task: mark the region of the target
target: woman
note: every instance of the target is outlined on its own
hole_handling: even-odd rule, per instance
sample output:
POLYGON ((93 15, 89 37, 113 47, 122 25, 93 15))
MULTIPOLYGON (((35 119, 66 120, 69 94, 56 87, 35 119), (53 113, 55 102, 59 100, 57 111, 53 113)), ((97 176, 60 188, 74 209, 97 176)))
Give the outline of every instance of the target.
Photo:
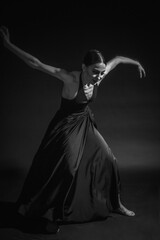
POLYGON ((85 55, 82 66, 82 70, 69 72, 63 69, 47 65, 43 63, 38 59, 22 50, 13 44, 10 40, 8 29, 1 26, 0 31, 4 41, 4 46, 15 54, 31 67, 49 74, 57 78, 63 82, 62 94, 60 107, 49 125, 45 135, 35 156, 31 167, 26 179, 21 193, 17 203, 19 213, 30 219, 39 219, 42 217, 47 220, 46 231, 58 232, 58 224, 63 223, 69 223, 86 222, 96 220, 104 219, 108 216, 110 212, 116 212, 128 216, 133 216, 136 214, 129 210, 122 205, 120 198, 120 181, 117 167, 116 160, 110 149, 98 130, 92 113, 89 107, 89 103, 95 99, 98 87, 107 74, 119 64, 124 63, 137 65, 141 78, 145 71, 139 62, 129 58, 118 56, 106 63, 101 53, 96 50, 91 50, 85 55))

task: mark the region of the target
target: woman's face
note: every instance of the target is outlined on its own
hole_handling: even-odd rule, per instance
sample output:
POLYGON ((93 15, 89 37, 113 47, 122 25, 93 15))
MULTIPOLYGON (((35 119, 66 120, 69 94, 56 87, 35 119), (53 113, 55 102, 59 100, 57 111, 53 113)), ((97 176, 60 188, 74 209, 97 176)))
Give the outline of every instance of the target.
POLYGON ((91 80, 95 83, 102 80, 105 75, 106 69, 106 65, 103 63, 97 63, 92 65, 91 65, 87 67, 86 68, 86 72, 89 79, 90 77, 90 81, 91 80))

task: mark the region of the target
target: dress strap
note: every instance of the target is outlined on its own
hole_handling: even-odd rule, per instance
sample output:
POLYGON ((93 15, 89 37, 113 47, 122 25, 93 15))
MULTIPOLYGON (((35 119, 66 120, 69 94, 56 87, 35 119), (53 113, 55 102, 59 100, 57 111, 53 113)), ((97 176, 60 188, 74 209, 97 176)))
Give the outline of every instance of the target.
POLYGON ((82 71, 80 72, 79 81, 79 91, 81 89, 83 85, 82 82, 82 71))

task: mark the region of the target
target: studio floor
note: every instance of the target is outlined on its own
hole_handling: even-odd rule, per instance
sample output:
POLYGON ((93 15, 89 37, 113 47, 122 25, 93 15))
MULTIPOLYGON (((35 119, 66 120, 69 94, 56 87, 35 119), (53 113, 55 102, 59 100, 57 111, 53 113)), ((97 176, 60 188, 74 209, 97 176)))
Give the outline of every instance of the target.
POLYGON ((79 224, 61 225, 59 234, 51 234, 33 233, 29 231, 21 231, 23 230, 15 226, 15 220, 12 214, 16 197, 20 189, 23 179, 21 175, 12 170, 3 170, 0 176, 1 198, 0 207, 1 213, 0 222, 0 240, 33 240, 40 239, 47 240, 51 239, 68 240, 86 240, 90 239, 95 240, 102 240, 106 239, 113 240, 160 240, 160 188, 159 183, 160 178, 159 169, 120 169, 122 188, 122 199, 125 206, 135 211, 136 215, 135 217, 127 217, 117 214, 113 214, 104 221, 79 224))

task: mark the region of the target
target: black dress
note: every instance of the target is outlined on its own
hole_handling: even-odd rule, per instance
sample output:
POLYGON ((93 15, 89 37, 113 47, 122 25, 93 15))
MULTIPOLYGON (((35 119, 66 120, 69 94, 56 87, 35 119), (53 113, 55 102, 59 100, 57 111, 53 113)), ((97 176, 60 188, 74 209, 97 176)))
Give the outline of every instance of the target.
POLYGON ((18 200, 18 212, 27 217, 34 218, 43 217, 53 221, 58 221, 68 223, 85 222, 105 219, 113 209, 118 207, 118 195, 120 191, 120 183, 116 160, 110 149, 105 141, 98 131, 93 115, 88 105, 92 101, 96 98, 98 85, 94 85, 93 97, 89 100, 85 97, 81 77, 77 96, 71 100, 66 99, 62 97, 61 101, 61 105, 50 124, 35 156, 29 172, 27 176, 22 190, 18 200))

